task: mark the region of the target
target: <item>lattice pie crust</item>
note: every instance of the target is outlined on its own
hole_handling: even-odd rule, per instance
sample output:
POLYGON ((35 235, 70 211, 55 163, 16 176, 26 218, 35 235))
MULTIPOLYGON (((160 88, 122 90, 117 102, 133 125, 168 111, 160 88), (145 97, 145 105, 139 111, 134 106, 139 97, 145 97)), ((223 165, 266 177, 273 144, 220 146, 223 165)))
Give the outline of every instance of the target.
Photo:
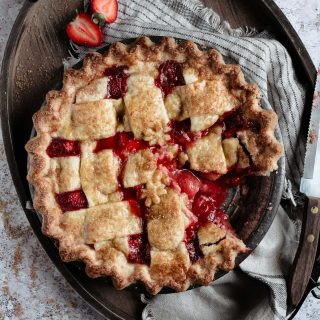
POLYGON ((90 277, 111 276, 116 287, 120 289, 141 280, 151 294, 157 294, 165 285, 181 292, 193 284, 208 285, 218 268, 227 271, 234 267, 236 255, 247 250, 245 245, 235 234, 218 207, 207 216, 202 216, 203 204, 207 205, 215 196, 210 189, 232 171, 265 176, 277 168, 277 162, 282 153, 282 147, 273 135, 278 118, 274 112, 261 109, 258 86, 246 82, 239 66, 225 64, 217 50, 201 50, 191 41, 177 43, 173 38, 164 38, 156 44, 146 37, 140 37, 135 43, 128 45, 119 42, 111 45, 105 54, 93 53, 87 56, 81 69, 65 71, 62 90, 48 92, 46 107, 37 112, 32 119, 38 135, 26 144, 30 160, 28 179, 35 188, 34 206, 43 218, 43 232, 58 241, 61 258, 65 261, 82 260, 90 277), (196 202, 201 204, 197 212, 196 202))

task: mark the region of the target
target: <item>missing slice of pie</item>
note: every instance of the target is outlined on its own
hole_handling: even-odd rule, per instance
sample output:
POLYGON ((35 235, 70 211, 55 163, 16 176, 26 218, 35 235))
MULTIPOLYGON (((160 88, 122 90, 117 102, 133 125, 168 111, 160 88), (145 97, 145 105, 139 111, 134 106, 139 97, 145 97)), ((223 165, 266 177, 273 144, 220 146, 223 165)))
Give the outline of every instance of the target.
POLYGON ((220 54, 215 49, 201 50, 192 41, 178 42, 171 38, 164 38, 157 44, 146 37, 142 37, 132 44, 114 43, 104 54, 92 53, 87 56, 81 69, 65 71, 62 90, 48 92, 46 106, 34 115, 33 120, 37 135, 26 144, 30 160, 28 179, 35 189, 34 206, 43 218, 43 232, 58 241, 61 258, 65 261, 82 260, 90 277, 111 276, 115 286, 120 289, 138 281, 143 282, 150 293, 156 294, 165 286, 179 291, 187 290, 193 284, 208 285, 218 269, 229 271, 235 266, 235 256, 248 250, 243 242, 234 232, 222 207, 230 187, 238 183, 240 177, 248 175, 268 175, 277 168, 277 162, 284 150, 273 134, 278 118, 273 111, 261 109, 258 86, 246 82, 239 66, 225 64, 220 54))

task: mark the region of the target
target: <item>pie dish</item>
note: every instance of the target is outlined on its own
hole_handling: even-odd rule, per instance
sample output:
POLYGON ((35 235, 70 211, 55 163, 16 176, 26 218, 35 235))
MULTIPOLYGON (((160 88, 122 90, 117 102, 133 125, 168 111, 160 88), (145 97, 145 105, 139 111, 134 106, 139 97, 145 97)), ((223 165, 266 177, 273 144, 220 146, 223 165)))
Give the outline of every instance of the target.
POLYGON ((104 54, 92 53, 87 56, 81 69, 70 69, 65 71, 62 90, 48 92, 46 106, 34 115, 33 120, 37 135, 26 144, 30 162, 28 179, 35 189, 34 207, 43 217, 43 233, 59 241, 60 256, 65 261, 82 260, 86 265, 86 272, 90 277, 111 276, 115 287, 121 289, 137 281, 143 282, 150 293, 156 294, 165 286, 181 292, 194 284, 207 285, 212 281, 217 270, 230 271, 234 266, 236 256, 249 250, 233 230, 223 209, 223 205, 229 189, 242 183, 247 175, 268 175, 277 168, 277 162, 284 150, 273 134, 278 118, 273 111, 261 109, 258 86, 246 82, 239 66, 225 64, 220 54, 214 49, 202 50, 191 41, 179 42, 166 37, 156 44, 146 37, 140 37, 132 44, 114 43, 104 54))

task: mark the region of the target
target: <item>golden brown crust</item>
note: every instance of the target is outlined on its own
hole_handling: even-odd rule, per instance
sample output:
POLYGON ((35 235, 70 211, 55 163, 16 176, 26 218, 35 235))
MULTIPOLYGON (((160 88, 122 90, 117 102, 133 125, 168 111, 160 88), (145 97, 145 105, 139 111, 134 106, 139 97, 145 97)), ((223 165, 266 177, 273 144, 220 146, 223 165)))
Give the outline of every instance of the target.
POLYGON ((159 204, 155 204, 150 207, 150 211, 148 217, 147 229, 149 241, 152 247, 157 250, 167 251, 176 250, 179 244, 183 241, 185 229, 189 222, 182 211, 182 205, 180 196, 171 189, 169 189, 167 193, 161 197, 161 201, 159 204))
POLYGON ((213 77, 211 81, 204 80, 196 82, 188 85, 177 87, 176 91, 181 97, 183 108, 182 118, 188 118, 194 116, 213 114, 219 116, 228 111, 232 110, 239 102, 229 89, 229 83, 226 83, 226 79, 230 80, 227 75, 220 75, 213 77))
POLYGON ((135 186, 146 183, 151 180, 153 175, 156 168, 156 158, 150 150, 143 150, 139 151, 132 155, 130 155, 125 165, 123 176, 123 184, 126 188, 135 186))
POLYGON ((148 141, 152 144, 158 144, 163 145, 165 142, 165 137, 162 138, 162 132, 163 134, 168 130, 167 125, 169 121, 163 99, 161 90, 154 85, 154 77, 148 75, 132 73, 127 83, 127 91, 124 97, 124 101, 126 106, 126 113, 132 131, 137 139, 144 139, 148 141), (144 114, 143 118, 140 114, 144 114))
POLYGON ((105 241, 112 240, 116 238, 127 236, 127 235, 141 233, 142 229, 141 219, 131 212, 129 204, 125 201, 114 202, 92 207, 87 209, 84 224, 84 239, 86 244, 93 244, 105 241))
MULTIPOLYGON (((80 175, 82 188, 85 193, 90 206, 106 203, 110 197, 111 194, 117 191, 118 187, 118 180, 117 178, 119 170, 119 161, 117 157, 115 157, 112 151, 107 149, 95 154, 93 150, 97 144, 95 142, 87 141, 81 144, 81 149, 82 153, 81 156, 80 175)), ((77 190, 75 188, 68 190, 77 190)))
POLYGON ((203 172, 215 172, 219 174, 225 174, 227 171, 227 165, 224 152, 222 147, 221 134, 221 127, 217 127, 211 133, 204 137, 199 139, 187 148, 187 152, 190 163, 190 167, 195 170, 203 172), (216 150, 213 154, 212 150, 216 150))
MULTIPOLYGON (((259 135, 248 129, 238 134, 238 139, 249 151, 255 164, 259 169, 258 174, 266 174, 277 168, 277 161, 282 153, 282 147, 273 135, 277 121, 277 117, 274 112, 261 109, 258 87, 246 82, 239 66, 225 64, 220 53, 213 49, 201 51, 195 43, 188 41, 178 43, 174 39, 165 37, 158 43, 153 43, 148 37, 139 37, 134 44, 126 45, 119 42, 111 45, 104 55, 97 53, 88 54, 81 69, 65 71, 62 90, 58 91, 50 91, 46 96, 47 105, 33 116, 33 120, 37 135, 25 145, 29 155, 30 165, 27 178, 35 188, 34 207, 43 217, 42 229, 45 234, 59 241, 59 252, 64 261, 83 260, 86 265, 86 272, 93 277, 105 275, 111 276, 116 287, 123 288, 136 281, 142 281, 153 295, 159 292, 164 285, 179 291, 185 290, 193 283, 207 284, 213 280, 216 269, 230 270, 234 265, 235 256, 240 252, 245 252, 246 248, 242 241, 232 236, 227 237, 220 242, 218 256, 211 253, 194 264, 191 264, 180 234, 177 242, 171 234, 170 251, 160 251, 168 248, 157 243, 158 248, 151 251, 151 266, 129 263, 127 259, 127 251, 120 239, 114 240, 112 230, 106 236, 106 231, 97 222, 94 216, 86 222, 86 209, 75 212, 63 213, 56 202, 57 183, 65 192, 66 181, 56 182, 51 160, 45 151, 53 138, 60 135, 67 139, 74 122, 84 129, 75 136, 79 139, 96 139, 112 135, 115 129, 114 114, 108 113, 109 118, 104 118, 104 126, 89 130, 85 130, 92 124, 97 125, 95 116, 87 113, 82 104, 89 104, 100 108, 102 102, 104 107, 109 108, 112 103, 117 113, 123 108, 119 101, 107 102, 96 92, 97 88, 107 84, 104 73, 106 68, 115 65, 126 65, 141 70, 145 67, 151 75, 155 66, 151 64, 156 62, 157 66, 163 62, 170 59, 181 62, 184 70, 190 70, 195 79, 206 81, 210 92, 216 92, 217 86, 211 82, 218 77, 223 79, 223 93, 228 87, 228 99, 220 104, 238 102, 244 105, 245 115, 249 120, 257 121, 261 129, 259 135), (95 248, 88 246, 80 234, 85 232, 90 243, 95 243, 95 248), (91 232, 95 228, 100 228, 101 234, 95 234, 91 232), (76 111, 73 118, 71 105, 76 111), (90 125, 86 122, 90 118, 90 125)), ((166 140, 168 118, 162 102, 160 110, 156 109, 148 99, 153 97, 159 98, 159 91, 155 89, 152 93, 144 92, 145 99, 151 112, 159 112, 157 119, 147 131, 146 127, 153 119, 139 123, 140 119, 136 119, 136 104, 129 110, 124 127, 133 126, 136 134, 153 143, 163 144, 166 140)), ((164 184, 156 177, 157 184, 149 184, 149 193, 145 195, 153 211, 149 219, 150 226, 158 219, 161 227, 161 209, 157 210, 156 205, 160 198, 169 196, 163 190, 164 184)), ((176 199, 169 202, 168 209, 173 213, 172 217, 177 226, 187 224, 181 217, 181 203, 176 199)), ((193 116, 191 105, 182 101, 177 103, 186 103, 186 108, 182 117, 193 116)), ((138 220, 127 214, 126 219, 134 219, 135 229, 124 233, 136 232, 139 228, 138 220)), ((182 116, 179 107, 171 112, 176 117, 182 116)), ((131 87, 133 94, 127 102, 128 104, 135 99, 134 92, 135 88, 131 87)), ((198 96, 190 90, 189 95, 194 101, 198 96)), ((200 113, 195 116, 201 116, 206 105, 204 100, 200 113)), ((147 84, 149 80, 147 75, 144 79, 147 84)), ((197 128, 195 118, 193 127, 197 128)), ((191 89, 196 85, 189 84, 191 89)), ((99 117, 107 116, 101 113, 99 117)), ((208 119, 212 123, 216 120, 208 119)))

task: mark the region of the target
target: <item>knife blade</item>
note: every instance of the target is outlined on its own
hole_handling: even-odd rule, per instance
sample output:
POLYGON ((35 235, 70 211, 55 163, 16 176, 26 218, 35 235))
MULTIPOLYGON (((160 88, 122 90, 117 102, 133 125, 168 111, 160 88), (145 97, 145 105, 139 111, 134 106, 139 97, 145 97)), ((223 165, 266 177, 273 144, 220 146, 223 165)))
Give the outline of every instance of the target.
POLYGON ((301 178, 300 191, 306 195, 308 199, 304 213, 303 221, 299 245, 293 264, 289 285, 289 292, 291 304, 295 306, 298 304, 302 297, 310 279, 316 255, 320 229, 320 137, 320 76, 319 71, 316 86, 311 113, 307 141, 303 178, 301 178))

